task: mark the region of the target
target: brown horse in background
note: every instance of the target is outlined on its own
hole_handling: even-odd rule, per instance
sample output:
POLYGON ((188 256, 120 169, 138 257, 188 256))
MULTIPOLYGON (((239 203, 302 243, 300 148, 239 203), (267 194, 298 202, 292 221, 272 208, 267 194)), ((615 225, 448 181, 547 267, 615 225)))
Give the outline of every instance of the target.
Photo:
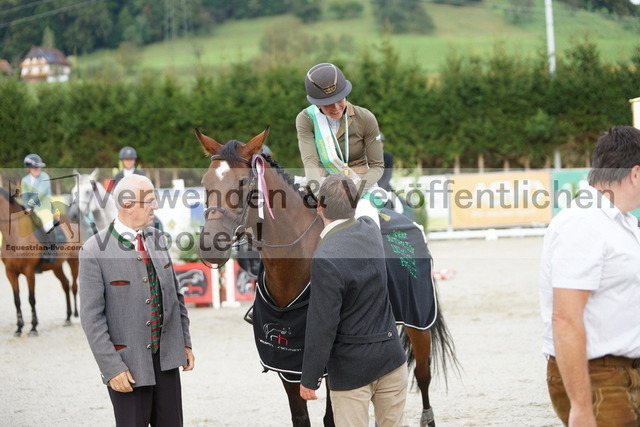
MULTIPOLYGON (((198 252, 202 260, 220 266, 229 259, 233 242, 244 234, 257 237, 264 269, 264 281, 269 295, 279 308, 286 307, 298 297, 310 281, 310 267, 313 254, 318 244, 323 224, 316 213, 316 202, 312 193, 294 184, 292 178, 269 157, 261 156, 260 171, 256 172, 258 166, 252 162, 260 152, 268 133, 268 128, 245 144, 238 141, 230 141, 223 145, 196 130, 196 135, 204 149, 211 157, 211 165, 201 181, 206 190, 205 224, 200 237, 198 252), (261 178, 269 190, 267 199, 272 197, 273 217, 264 209, 263 218, 259 217, 260 200, 256 201, 256 189, 261 178)), ((428 394, 428 388, 431 380, 430 359, 432 352, 432 337, 434 354, 438 357, 446 374, 446 358, 457 364, 452 342, 439 309, 437 315, 430 329, 423 330, 407 327, 403 327, 404 345, 410 361, 415 363, 414 375, 422 394, 423 406, 421 426, 435 426, 428 394)), ((309 426, 310 422, 306 402, 299 395, 299 383, 288 381, 280 374, 288 398, 294 426, 309 426)), ((327 405, 324 421, 325 426, 334 426, 329 394, 327 390, 327 405)), ((424 257, 430 259, 428 252, 424 257)))
POLYGON ((77 301, 77 295, 78 285, 77 281, 79 265, 78 254, 80 244, 77 224, 71 224, 64 215, 60 217, 60 224, 56 227, 62 227, 65 235, 64 241, 55 241, 52 234, 46 234, 41 229, 39 219, 35 218, 35 214, 29 213, 4 189, 0 189, 0 232, 2 236, 2 245, 0 251, 0 255, 5 266, 6 275, 12 287, 17 315, 17 328, 13 336, 20 337, 24 324, 19 293, 19 274, 26 276, 29 292, 29 301, 32 313, 30 336, 37 336, 37 330, 38 320, 36 310, 35 287, 35 276, 37 272, 52 270, 60 282, 66 296, 67 313, 65 325, 70 325, 72 312, 69 281, 63 270, 63 263, 68 262, 71 271, 74 308, 73 315, 78 318, 77 301), (42 258, 46 250, 48 258, 42 258))

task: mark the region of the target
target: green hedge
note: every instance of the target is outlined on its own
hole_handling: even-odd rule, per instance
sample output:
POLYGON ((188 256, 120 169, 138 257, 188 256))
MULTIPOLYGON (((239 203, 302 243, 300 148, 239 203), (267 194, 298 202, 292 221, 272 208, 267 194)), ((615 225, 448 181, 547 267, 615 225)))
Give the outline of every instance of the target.
MULTIPOLYGON (((388 45, 361 55, 351 62, 338 64, 355 87, 348 100, 371 110, 375 114, 386 137, 385 149, 394 153, 397 162, 406 167, 452 167, 457 157, 462 167, 476 167, 478 154, 483 154, 486 167, 501 167, 506 160, 513 167, 543 167, 557 147, 562 151, 567 166, 585 166, 590 151, 600 132, 613 125, 632 124, 628 99, 640 96, 640 50, 626 61, 614 64, 603 62, 595 46, 587 42, 574 46, 559 59, 555 77, 548 74, 544 54, 534 60, 506 54, 499 45, 488 57, 452 54, 436 76, 428 75, 412 64, 401 61, 388 45)), ((76 80, 60 84, 27 84, 10 77, 0 77, 0 143, 2 147, 0 167, 20 167, 24 156, 32 152, 39 153, 50 167, 114 167, 117 163, 117 153, 123 145, 136 147, 144 167, 205 167, 207 163, 192 130, 196 127, 221 142, 231 139, 246 141, 270 124, 269 144, 280 163, 289 167, 301 167, 295 132, 295 116, 306 104, 303 80, 309 64, 281 64, 264 68, 247 62, 212 72, 201 72, 195 82, 187 87, 170 76, 144 78, 138 83, 85 81, 76 80)))

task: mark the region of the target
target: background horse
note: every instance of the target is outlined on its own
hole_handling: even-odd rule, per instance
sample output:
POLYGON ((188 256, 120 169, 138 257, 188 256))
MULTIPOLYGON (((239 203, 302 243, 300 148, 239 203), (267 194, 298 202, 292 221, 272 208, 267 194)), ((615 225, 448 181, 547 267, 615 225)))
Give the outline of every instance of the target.
POLYGON ((74 245, 70 243, 79 238, 77 226, 69 223, 68 219, 63 215, 60 219, 60 224, 56 227, 62 227, 65 235, 65 242, 56 241, 54 233, 47 234, 42 231, 40 221, 33 213, 27 214, 23 207, 4 189, 0 189, 0 231, 2 235, 2 245, 0 249, 0 255, 5 266, 6 275, 12 287, 17 315, 17 329, 13 335, 20 337, 24 324, 19 293, 19 275, 24 274, 27 280, 32 316, 30 336, 37 336, 37 328, 38 323, 36 311, 35 288, 35 276, 36 272, 52 270, 62 285, 66 297, 67 313, 65 325, 70 325, 72 311, 71 307, 69 282, 63 270, 63 263, 68 261, 71 271, 74 308, 73 315, 78 318, 77 301, 78 254, 79 244, 74 245), (52 244, 64 246, 64 249, 50 250, 52 244))
POLYGON ((79 224, 83 241, 111 223, 117 215, 117 208, 114 200, 101 183, 97 181, 99 169, 95 169, 91 174, 80 174, 76 171, 73 172, 78 178, 71 192, 74 196, 74 200, 69 208, 69 214, 70 220, 79 224))
MULTIPOLYGON (((252 241, 260 247, 264 271, 265 291, 281 313, 301 304, 299 298, 310 282, 310 267, 312 256, 318 244, 323 224, 316 213, 314 195, 293 183, 292 179, 268 157, 258 155, 268 135, 268 128, 246 144, 234 140, 222 145, 196 130, 196 135, 206 152, 211 155, 211 163, 202 181, 206 194, 205 224, 201 234, 198 251, 201 260, 222 266, 229 258, 232 244, 242 234, 258 237, 252 241), (266 192, 266 196, 260 197, 259 187, 266 192)), ((457 364, 452 342, 440 311, 434 307, 437 313, 429 329, 404 328, 405 337, 403 341, 411 362, 415 364, 414 372, 423 402, 422 426, 435 426, 427 389, 431 381, 430 358, 432 351, 432 338, 446 374, 447 358, 457 364)), ((288 396, 294 426, 310 426, 306 402, 299 396, 299 384, 280 369, 279 373, 288 396)), ((327 411, 324 418, 324 425, 334 425, 329 398, 327 398, 327 411)), ((284 328, 277 334, 278 344, 284 340, 288 345, 290 329, 284 328)), ((428 251, 423 257, 431 259, 428 251)), ((263 367, 270 368, 263 360, 263 367)))

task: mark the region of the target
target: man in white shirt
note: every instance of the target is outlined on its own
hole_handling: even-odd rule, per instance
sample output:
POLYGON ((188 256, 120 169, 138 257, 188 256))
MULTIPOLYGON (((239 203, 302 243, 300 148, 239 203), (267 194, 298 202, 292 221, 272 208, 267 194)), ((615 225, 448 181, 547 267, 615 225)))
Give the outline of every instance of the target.
POLYGON ((589 174, 590 189, 579 192, 569 208, 563 210, 552 220, 544 239, 540 279, 541 295, 541 312, 544 323, 543 352, 548 358, 547 379, 553 408, 566 426, 640 426, 640 231, 637 218, 629 212, 640 207, 640 130, 631 127, 621 126, 613 128, 599 139, 593 154, 593 168, 589 174))

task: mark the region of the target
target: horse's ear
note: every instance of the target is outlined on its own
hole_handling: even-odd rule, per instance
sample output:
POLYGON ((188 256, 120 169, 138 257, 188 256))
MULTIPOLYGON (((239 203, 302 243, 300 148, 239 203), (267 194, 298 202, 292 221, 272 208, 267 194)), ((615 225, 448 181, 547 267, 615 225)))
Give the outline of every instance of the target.
POLYGON ((89 177, 91 181, 92 180, 95 181, 98 175, 99 171, 98 167, 97 169, 96 167, 92 172, 89 177))
POLYGON ((223 145, 219 143, 213 139, 201 133, 197 127, 195 131, 196 136, 200 142, 206 153, 213 155, 217 153, 218 151, 222 149, 223 145))
POLYGON ((241 154, 244 158, 249 159, 255 154, 259 153, 264 143, 266 142, 270 127, 270 125, 267 125, 263 132, 253 138, 248 142, 244 146, 241 151, 241 154))

